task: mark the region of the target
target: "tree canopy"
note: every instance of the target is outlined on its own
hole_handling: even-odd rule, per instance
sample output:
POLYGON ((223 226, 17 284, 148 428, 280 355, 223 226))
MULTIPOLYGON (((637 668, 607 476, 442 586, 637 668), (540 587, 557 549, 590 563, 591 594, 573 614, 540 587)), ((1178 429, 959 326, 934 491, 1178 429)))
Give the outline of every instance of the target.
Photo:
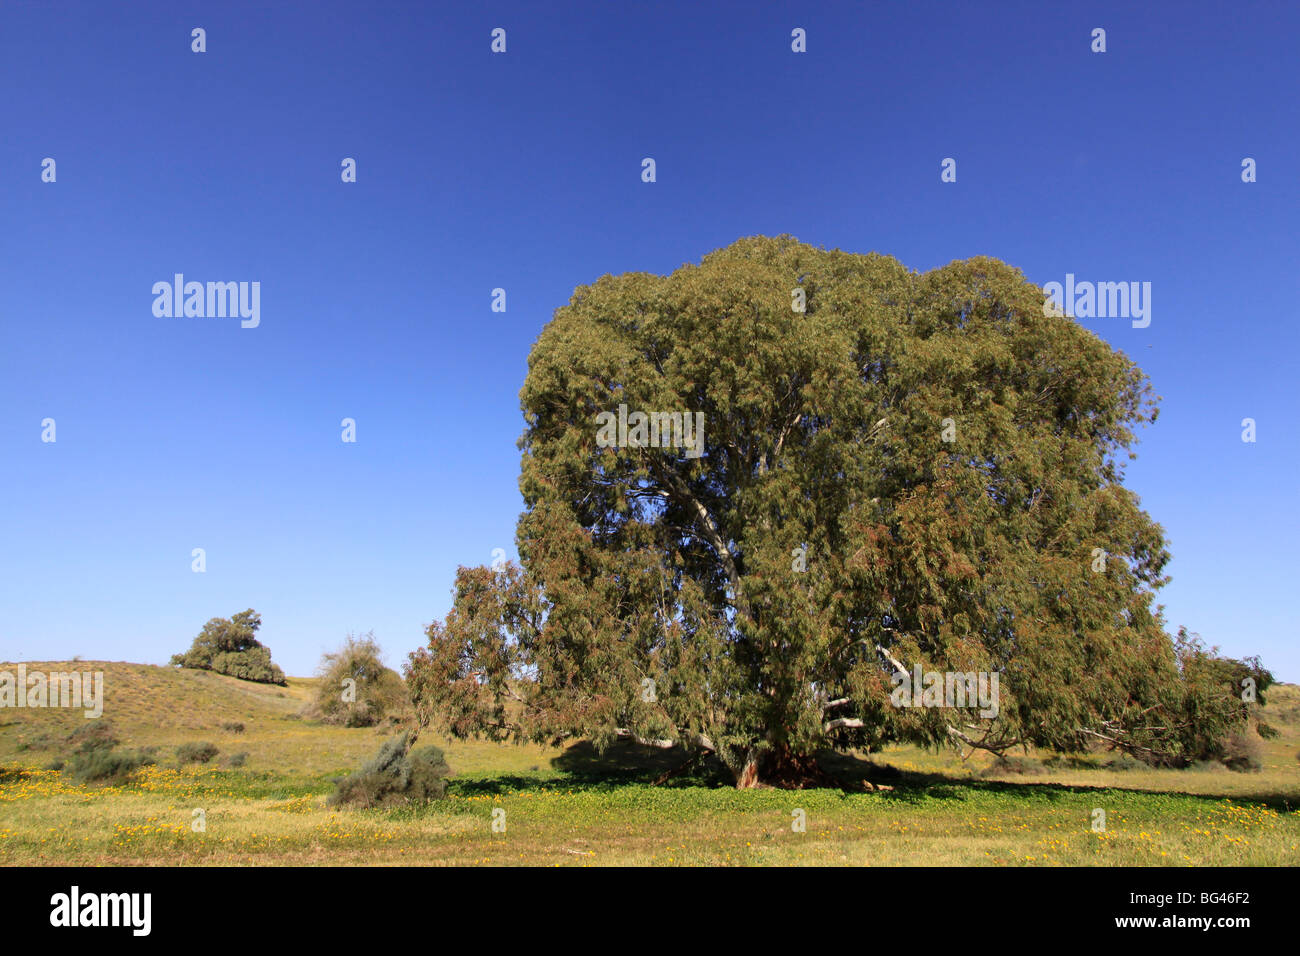
POLYGON ((516 529, 520 566, 459 569, 452 612, 428 629, 429 646, 412 655, 407 676, 420 716, 457 734, 549 742, 582 735, 604 746, 619 737, 716 753, 744 787, 759 782, 798 785, 816 774, 815 753, 824 748, 870 750, 896 740, 1001 750, 1028 744, 1075 751, 1100 743, 1174 765, 1206 754, 1247 716, 1247 705, 1205 648, 1169 638, 1154 598, 1170 556, 1161 530, 1122 481, 1138 428, 1156 420, 1156 397, 1133 361, 1069 318, 1045 313, 1043 291, 1006 263, 981 256, 917 274, 889 256, 823 250, 785 236, 746 238, 664 276, 634 271, 580 287, 540 333, 520 397, 526 423, 520 483, 526 506, 516 529), (898 706, 897 687, 927 673, 997 675, 995 707, 898 706), (608 441, 610 414, 700 415, 699 447, 645 439, 645 429, 608 441))
POLYGON ((255 635, 261 624, 261 617, 255 610, 247 609, 228 618, 213 618, 208 621, 187 652, 171 656, 170 664, 184 667, 209 670, 250 681, 283 685, 287 682, 281 669, 271 661, 271 651, 259 642, 255 635))

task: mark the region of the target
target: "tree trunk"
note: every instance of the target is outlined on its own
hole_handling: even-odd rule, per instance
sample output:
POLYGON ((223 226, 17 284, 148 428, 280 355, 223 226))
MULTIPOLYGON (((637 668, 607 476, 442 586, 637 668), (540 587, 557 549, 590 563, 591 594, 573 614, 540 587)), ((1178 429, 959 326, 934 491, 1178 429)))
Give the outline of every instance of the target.
POLYGON ((761 786, 768 786, 792 789, 802 789, 812 786, 834 786, 838 783, 819 767, 815 755, 797 753, 783 744, 763 752, 750 751, 736 777, 736 789, 745 789, 761 786))
POLYGON ((752 788, 758 785, 759 771, 759 754, 752 750, 747 753, 744 763, 736 776, 736 789, 742 789, 752 788))

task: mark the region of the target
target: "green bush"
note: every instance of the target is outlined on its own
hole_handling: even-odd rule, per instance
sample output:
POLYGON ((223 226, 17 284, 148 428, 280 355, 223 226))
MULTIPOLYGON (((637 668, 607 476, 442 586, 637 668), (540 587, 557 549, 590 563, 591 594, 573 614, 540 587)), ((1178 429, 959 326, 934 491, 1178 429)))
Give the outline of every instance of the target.
POLYGON ((180 745, 176 750, 178 761, 183 764, 190 763, 208 763, 219 753, 219 749, 213 744, 209 742, 193 742, 180 745))
POLYGON ((1033 760, 1016 756, 998 755, 992 764, 987 767, 981 772, 981 776, 991 776, 1003 774, 1036 775, 1043 773, 1042 765, 1033 760))
POLYGON ((1062 768, 1084 770, 1095 770, 1099 768, 1098 759, 1092 755, 1063 753, 1065 754, 1055 754, 1042 760, 1043 766, 1055 769, 1062 768))
POLYGON ((381 649, 370 632, 361 637, 347 634, 344 645, 337 651, 323 655, 318 671, 320 679, 312 700, 304 710, 306 716, 328 723, 348 727, 368 727, 399 720, 410 704, 405 684, 398 673, 383 664, 381 649), (345 685, 349 679, 355 683, 345 685))
POLYGON ((46 750, 54 746, 57 741, 48 733, 42 732, 31 738, 20 739, 16 745, 16 751, 21 752, 32 750, 46 750))
POLYGON ((1262 746, 1256 739, 1244 733, 1233 733, 1228 735, 1224 743, 1224 752, 1220 759, 1228 769, 1239 772, 1257 772, 1263 768, 1262 746))
MULTIPOLYGON (((113 736, 109 727, 83 728, 73 733, 68 740, 76 740, 78 745, 67 768, 78 783, 100 782, 118 782, 124 780, 133 772, 141 767, 155 762, 151 754, 145 751, 116 750, 118 740, 113 736)), ((64 769, 61 761, 58 769, 64 769)))
POLYGON ((80 726, 66 737, 66 742, 78 751, 97 748, 114 748, 121 742, 117 737, 112 723, 106 719, 94 719, 80 726))
POLYGON ((234 768, 243 767, 249 755, 246 751, 229 755, 226 759, 225 763, 227 767, 234 768))
POLYGON ((186 653, 173 655, 171 664, 187 668, 204 669, 250 681, 283 685, 287 682, 281 669, 271 661, 271 651, 256 639, 255 634, 261 625, 260 615, 251 608, 233 616, 229 619, 215 618, 209 620, 186 653))
POLYGON ((1122 753, 1106 761, 1104 765, 1106 769, 1114 771, 1131 771, 1140 769, 1149 765, 1145 762, 1127 753, 1122 753))
POLYGON ((450 770, 440 749, 430 745, 407 752, 409 734, 404 733, 384 743, 377 754, 358 771, 336 782, 336 792, 329 797, 329 805, 352 805, 360 807, 388 807, 406 803, 423 803, 444 797, 450 770))
POLYGON ((70 770, 74 779, 79 783, 96 782, 113 782, 123 780, 140 767, 153 764, 154 760, 137 752, 122 750, 99 749, 73 754, 70 770))

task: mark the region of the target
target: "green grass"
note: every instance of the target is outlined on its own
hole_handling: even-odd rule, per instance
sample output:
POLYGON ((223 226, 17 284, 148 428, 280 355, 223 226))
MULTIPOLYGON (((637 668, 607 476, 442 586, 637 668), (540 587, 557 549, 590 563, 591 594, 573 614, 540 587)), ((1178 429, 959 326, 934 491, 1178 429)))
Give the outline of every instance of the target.
POLYGON ((955 754, 896 747, 865 761, 839 757, 833 768, 847 778, 893 769, 892 792, 733 790, 709 766, 656 787, 647 782, 679 758, 624 744, 601 756, 585 743, 561 749, 440 740, 454 773, 447 799, 424 807, 385 811, 333 810, 324 805, 332 779, 358 767, 392 731, 330 727, 298 718, 315 682, 293 678, 286 689, 211 674, 121 663, 29 663, 28 669, 105 670, 105 715, 126 747, 155 747, 158 763, 122 786, 77 786, 63 773, 40 769, 68 754, 67 735, 86 722, 78 710, 0 710, 0 798, 0 863, 12 865, 230 864, 595 865, 1290 865, 1300 858, 1300 686, 1273 688, 1265 716, 1282 734, 1263 743, 1265 767, 1255 774, 1208 768, 1186 770, 1106 769, 1106 754, 1049 766, 1050 755, 1029 754, 1015 772, 996 771, 985 754, 963 763, 955 754), (222 752, 212 764, 181 767, 174 752, 181 744, 211 740, 222 752), (227 754, 248 751, 247 765, 234 771, 219 766, 227 754), (1093 810, 1106 811, 1106 832, 1092 833, 1093 810), (505 810, 505 833, 492 831, 493 809, 505 810), (795 810, 803 810, 806 832, 792 830, 795 810), (204 830, 193 829, 194 810, 203 809, 204 830), (235 721, 246 725, 243 734, 222 729, 235 721))

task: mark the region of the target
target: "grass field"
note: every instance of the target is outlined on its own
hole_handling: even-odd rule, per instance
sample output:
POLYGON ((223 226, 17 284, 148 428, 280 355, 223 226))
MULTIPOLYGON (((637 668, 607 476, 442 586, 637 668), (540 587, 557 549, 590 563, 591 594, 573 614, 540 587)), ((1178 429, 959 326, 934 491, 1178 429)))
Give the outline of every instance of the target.
POLYGON ((1291 865, 1300 860, 1300 686, 1272 687, 1264 716, 1281 734, 1263 742, 1262 770, 1240 774, 1215 766, 1176 771, 1134 767, 1103 754, 1065 760, 1030 753, 999 772, 983 754, 964 762, 952 753, 897 747, 864 759, 827 760, 842 777, 889 775, 892 791, 731 789, 708 768, 655 787, 649 781, 681 758, 627 744, 601 755, 583 742, 564 749, 441 741, 454 774, 447 799, 414 810, 333 810, 324 804, 332 779, 358 767, 392 731, 324 726, 298 717, 315 681, 291 678, 287 687, 253 684, 205 672, 107 662, 30 662, 27 670, 104 670, 105 716, 126 746, 156 748, 156 762, 123 786, 79 786, 63 771, 44 769, 69 755, 68 735, 88 722, 79 710, 0 709, 0 863, 8 865, 236 864, 589 865, 1291 865), (174 749, 192 742, 212 742, 221 752, 210 764, 181 766, 174 749), (1106 812, 1105 832, 1092 832, 1096 809, 1106 812), (495 809, 504 810, 504 833, 491 829, 495 809), (794 831, 798 810, 806 821, 805 832, 794 831), (239 753, 247 754, 241 767, 227 765, 239 753), (202 810, 203 830, 195 830, 196 810, 202 810))

